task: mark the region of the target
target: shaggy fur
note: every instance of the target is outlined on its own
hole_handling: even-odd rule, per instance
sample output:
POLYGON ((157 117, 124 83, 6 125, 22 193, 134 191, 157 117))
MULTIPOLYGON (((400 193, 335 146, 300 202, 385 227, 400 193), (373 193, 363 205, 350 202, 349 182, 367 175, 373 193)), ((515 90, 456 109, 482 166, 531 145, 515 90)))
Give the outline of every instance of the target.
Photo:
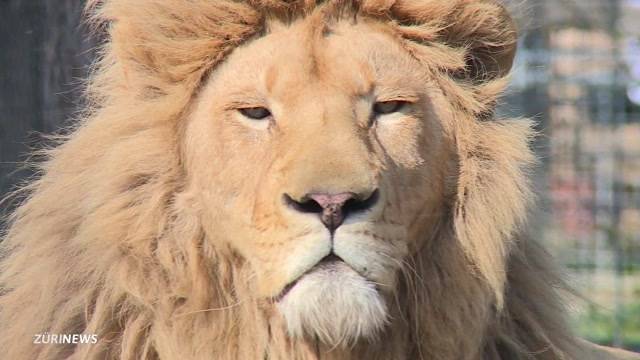
MULTIPOLYGON (((317 335, 321 342, 329 344, 336 343, 335 338, 349 342, 353 342, 362 337, 369 338, 374 337, 386 323, 387 312, 386 305, 378 295, 374 285, 365 281, 354 271, 348 269, 343 273, 338 273, 329 266, 324 265, 317 271, 307 275, 308 279, 294 287, 288 295, 278 304, 292 336, 300 338, 305 335, 305 329, 311 328, 320 329, 317 335), (350 312, 340 311, 342 309, 358 309, 350 312), (348 292, 341 291, 346 287, 354 289, 348 292), (323 309, 319 313, 315 308, 323 309), (313 309, 304 309, 309 306, 313 309), (331 312, 334 308, 339 310, 331 312)), ((347 267, 341 264, 337 266, 347 267)))
MULTIPOLYGON (((92 0, 87 7, 95 27, 109 33, 88 90, 91 105, 73 133, 60 146, 48 151, 48 160, 41 165, 42 176, 24 189, 27 198, 13 214, 2 244, 0 315, 0 346, 6 359, 575 359, 603 359, 613 352, 576 340, 565 325, 563 305, 557 293, 564 288, 542 249, 518 235, 532 197, 527 182, 527 170, 534 160, 528 146, 533 133, 527 120, 494 120, 492 112, 515 53, 516 31, 504 8, 490 0, 329 0, 317 3, 313 0, 92 0), (219 184, 232 185, 239 179, 231 168, 224 174, 214 174, 197 144, 206 144, 193 124, 207 114, 208 80, 236 49, 281 27, 307 18, 327 35, 333 29, 322 25, 356 18, 383 33, 423 68, 435 95, 430 100, 434 117, 443 121, 423 131, 436 133, 450 157, 421 158, 412 155, 425 147, 424 142, 387 147, 388 163, 372 161, 377 169, 432 168, 430 198, 413 191, 417 199, 433 199, 437 212, 424 204, 405 204, 404 217, 416 216, 417 223, 430 225, 404 235, 412 241, 406 247, 377 243, 357 223, 344 226, 361 233, 365 258, 387 255, 398 264, 402 276, 388 281, 384 276, 393 265, 359 259, 350 244, 336 242, 335 252, 354 261, 336 281, 334 269, 321 268, 309 274, 276 305, 272 299, 288 281, 305 271, 295 268, 283 276, 277 260, 270 278, 255 268, 263 258, 247 256, 253 245, 229 245, 228 234, 241 234, 231 218, 216 218, 231 205, 222 201, 207 205, 200 198, 217 199, 219 189, 208 189, 194 173, 223 178, 219 184), (34 345, 33 336, 47 332, 51 334, 97 334, 99 341, 91 345, 34 345), (343 286, 360 286, 359 292, 345 298, 343 286), (390 292, 377 291, 374 280, 394 288, 390 292)), ((247 196, 255 211, 251 223, 263 233, 280 228, 281 220, 263 209, 272 206, 247 196)), ((401 191, 398 181, 381 189, 384 195, 401 191)), ((261 143, 258 132, 246 132, 253 143, 261 143)), ((324 153, 318 161, 341 161, 324 153)), ((394 137, 380 129, 381 142, 394 137)), ((262 158, 248 158, 258 170, 262 158)), ((289 254, 283 243, 277 254, 289 254)), ((327 172, 326 181, 339 181, 327 172)), ((298 183, 314 180, 297 176, 298 183)))

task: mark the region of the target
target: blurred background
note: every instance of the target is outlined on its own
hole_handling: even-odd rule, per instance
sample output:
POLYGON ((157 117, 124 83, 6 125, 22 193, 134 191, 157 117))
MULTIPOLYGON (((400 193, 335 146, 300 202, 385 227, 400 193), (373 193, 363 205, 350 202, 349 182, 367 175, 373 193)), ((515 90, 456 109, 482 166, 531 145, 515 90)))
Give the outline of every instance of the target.
POLYGON ((544 242, 556 258, 567 267, 569 281, 587 300, 574 302, 573 323, 581 335, 595 342, 640 350, 640 0, 526 0, 512 4, 524 30, 509 93, 503 100, 500 110, 503 115, 532 117, 537 120, 541 135, 535 146, 541 162, 534 180, 540 197, 541 211, 536 213, 531 223, 533 235, 544 242))
MULTIPOLYGON (((517 0, 509 3, 524 28, 511 86, 498 111, 505 116, 524 116, 536 118, 541 135, 534 146, 541 161, 534 179, 539 195, 540 211, 536 212, 531 222, 533 235, 545 243, 557 259, 566 266, 569 282, 588 300, 574 300, 571 322, 581 335, 595 342, 640 350, 640 0, 517 0)), ((30 148, 42 147, 43 140, 39 133, 52 133, 71 123, 73 115, 82 105, 81 93, 82 81, 95 54, 94 45, 80 24, 83 0, 0 0, 0 197, 30 174, 20 166, 30 148)), ((8 211, 8 205, 1 205, 0 211, 8 211)))

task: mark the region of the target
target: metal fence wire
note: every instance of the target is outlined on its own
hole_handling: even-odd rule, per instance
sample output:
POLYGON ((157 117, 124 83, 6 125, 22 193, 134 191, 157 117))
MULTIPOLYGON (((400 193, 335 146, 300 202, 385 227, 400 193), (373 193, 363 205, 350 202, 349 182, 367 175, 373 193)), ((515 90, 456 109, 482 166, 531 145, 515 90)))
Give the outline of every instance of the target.
POLYGON ((542 239, 560 261, 568 266, 571 283, 592 302, 580 301, 575 304, 574 324, 583 335, 595 341, 638 349, 640 342, 640 1, 591 0, 529 1, 514 6, 525 7, 526 18, 534 20, 522 26, 527 30, 521 41, 510 91, 499 111, 506 115, 535 117, 542 135, 535 146, 542 163, 535 180, 543 209, 532 222, 535 236, 542 239))

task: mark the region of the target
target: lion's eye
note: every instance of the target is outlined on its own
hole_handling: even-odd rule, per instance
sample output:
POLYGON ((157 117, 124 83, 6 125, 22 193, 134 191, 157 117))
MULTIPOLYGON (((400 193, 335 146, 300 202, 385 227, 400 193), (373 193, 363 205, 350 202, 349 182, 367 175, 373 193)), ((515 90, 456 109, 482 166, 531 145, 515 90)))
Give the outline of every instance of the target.
POLYGON ((406 104, 407 102, 397 100, 399 101, 390 101, 376 102, 373 107, 374 114, 380 115, 389 114, 400 111, 406 104))
POLYGON ((242 108, 237 110, 244 116, 251 119, 258 120, 262 120, 270 116, 271 114, 269 110, 263 107, 253 107, 249 108, 242 108))

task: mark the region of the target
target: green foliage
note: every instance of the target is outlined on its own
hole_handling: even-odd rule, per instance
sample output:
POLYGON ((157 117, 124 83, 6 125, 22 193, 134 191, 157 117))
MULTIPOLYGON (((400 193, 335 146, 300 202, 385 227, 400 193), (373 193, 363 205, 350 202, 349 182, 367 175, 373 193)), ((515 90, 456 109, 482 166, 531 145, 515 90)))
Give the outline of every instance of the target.
POLYGON ((636 350, 640 349, 640 288, 633 292, 638 295, 633 297, 635 302, 622 305, 616 316, 616 311, 608 310, 596 305, 590 305, 586 311, 573 320, 573 324, 579 335, 591 341, 605 345, 609 345, 614 344, 614 338, 616 333, 616 329, 618 329, 621 342, 623 347, 636 350))

